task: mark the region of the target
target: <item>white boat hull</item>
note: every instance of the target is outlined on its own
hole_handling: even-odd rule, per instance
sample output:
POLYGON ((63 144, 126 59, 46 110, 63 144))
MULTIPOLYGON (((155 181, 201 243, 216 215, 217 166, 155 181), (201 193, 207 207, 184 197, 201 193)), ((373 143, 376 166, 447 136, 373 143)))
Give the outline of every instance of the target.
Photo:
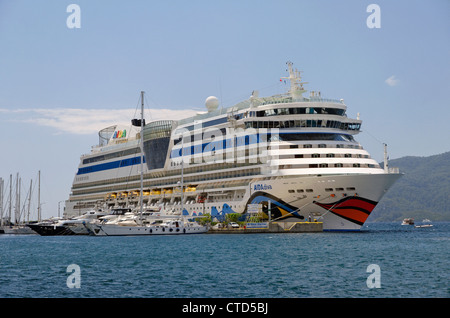
POLYGON ((206 233, 209 229, 205 226, 198 225, 190 226, 171 227, 157 226, 152 225, 150 226, 125 226, 113 224, 95 224, 91 223, 89 224, 85 224, 90 234, 97 236, 134 236, 147 235, 145 236, 154 235, 174 235, 195 234, 199 234, 206 233))

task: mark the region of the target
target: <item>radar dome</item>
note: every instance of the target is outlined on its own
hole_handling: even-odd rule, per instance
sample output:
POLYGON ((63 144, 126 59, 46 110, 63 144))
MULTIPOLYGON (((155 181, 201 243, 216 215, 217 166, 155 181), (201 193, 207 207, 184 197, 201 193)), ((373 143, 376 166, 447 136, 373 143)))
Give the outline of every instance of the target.
POLYGON ((209 112, 213 111, 217 109, 219 105, 219 101, 217 97, 213 96, 211 96, 206 99, 205 104, 209 112))

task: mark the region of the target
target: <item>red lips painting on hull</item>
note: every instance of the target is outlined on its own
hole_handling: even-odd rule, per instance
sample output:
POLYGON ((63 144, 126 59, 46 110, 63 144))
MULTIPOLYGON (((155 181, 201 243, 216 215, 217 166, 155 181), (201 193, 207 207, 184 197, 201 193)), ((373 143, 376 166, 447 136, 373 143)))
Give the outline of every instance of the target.
POLYGON ((376 207, 377 202, 367 199, 359 197, 353 196, 351 197, 347 197, 335 202, 331 203, 323 203, 315 202, 315 204, 345 219, 360 225, 363 225, 372 211, 376 207))

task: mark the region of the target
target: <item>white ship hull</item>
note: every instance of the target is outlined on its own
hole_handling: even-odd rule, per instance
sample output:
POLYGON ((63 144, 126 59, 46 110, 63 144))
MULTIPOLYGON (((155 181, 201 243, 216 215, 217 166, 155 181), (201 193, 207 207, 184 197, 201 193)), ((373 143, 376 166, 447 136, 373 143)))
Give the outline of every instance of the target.
POLYGON ((398 174, 372 174, 370 175, 347 175, 303 177, 278 180, 271 180, 264 182, 259 182, 251 185, 252 191, 248 202, 253 204, 260 203, 266 205, 269 200, 271 201, 271 218, 287 221, 306 221, 314 219, 323 223, 324 231, 337 230, 348 230, 352 231, 359 230, 365 222, 377 204, 395 181, 402 175, 398 174), (263 188, 272 188, 267 190, 254 190, 261 183, 263 188))

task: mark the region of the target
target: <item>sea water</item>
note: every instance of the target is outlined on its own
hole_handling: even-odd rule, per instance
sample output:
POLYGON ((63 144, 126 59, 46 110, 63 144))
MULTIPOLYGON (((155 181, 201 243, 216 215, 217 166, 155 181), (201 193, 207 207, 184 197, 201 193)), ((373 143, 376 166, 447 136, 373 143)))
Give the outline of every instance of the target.
POLYGON ((436 221, 432 228, 416 228, 395 223, 369 223, 359 232, 290 233, 272 234, 206 234, 175 236, 121 237, 67 236, 46 237, 35 235, 0 235, 0 298, 118 298, 213 298, 323 298, 370 298, 374 297, 391 298, 448 298, 450 294, 450 273, 449 269, 450 251, 450 223, 436 221))

